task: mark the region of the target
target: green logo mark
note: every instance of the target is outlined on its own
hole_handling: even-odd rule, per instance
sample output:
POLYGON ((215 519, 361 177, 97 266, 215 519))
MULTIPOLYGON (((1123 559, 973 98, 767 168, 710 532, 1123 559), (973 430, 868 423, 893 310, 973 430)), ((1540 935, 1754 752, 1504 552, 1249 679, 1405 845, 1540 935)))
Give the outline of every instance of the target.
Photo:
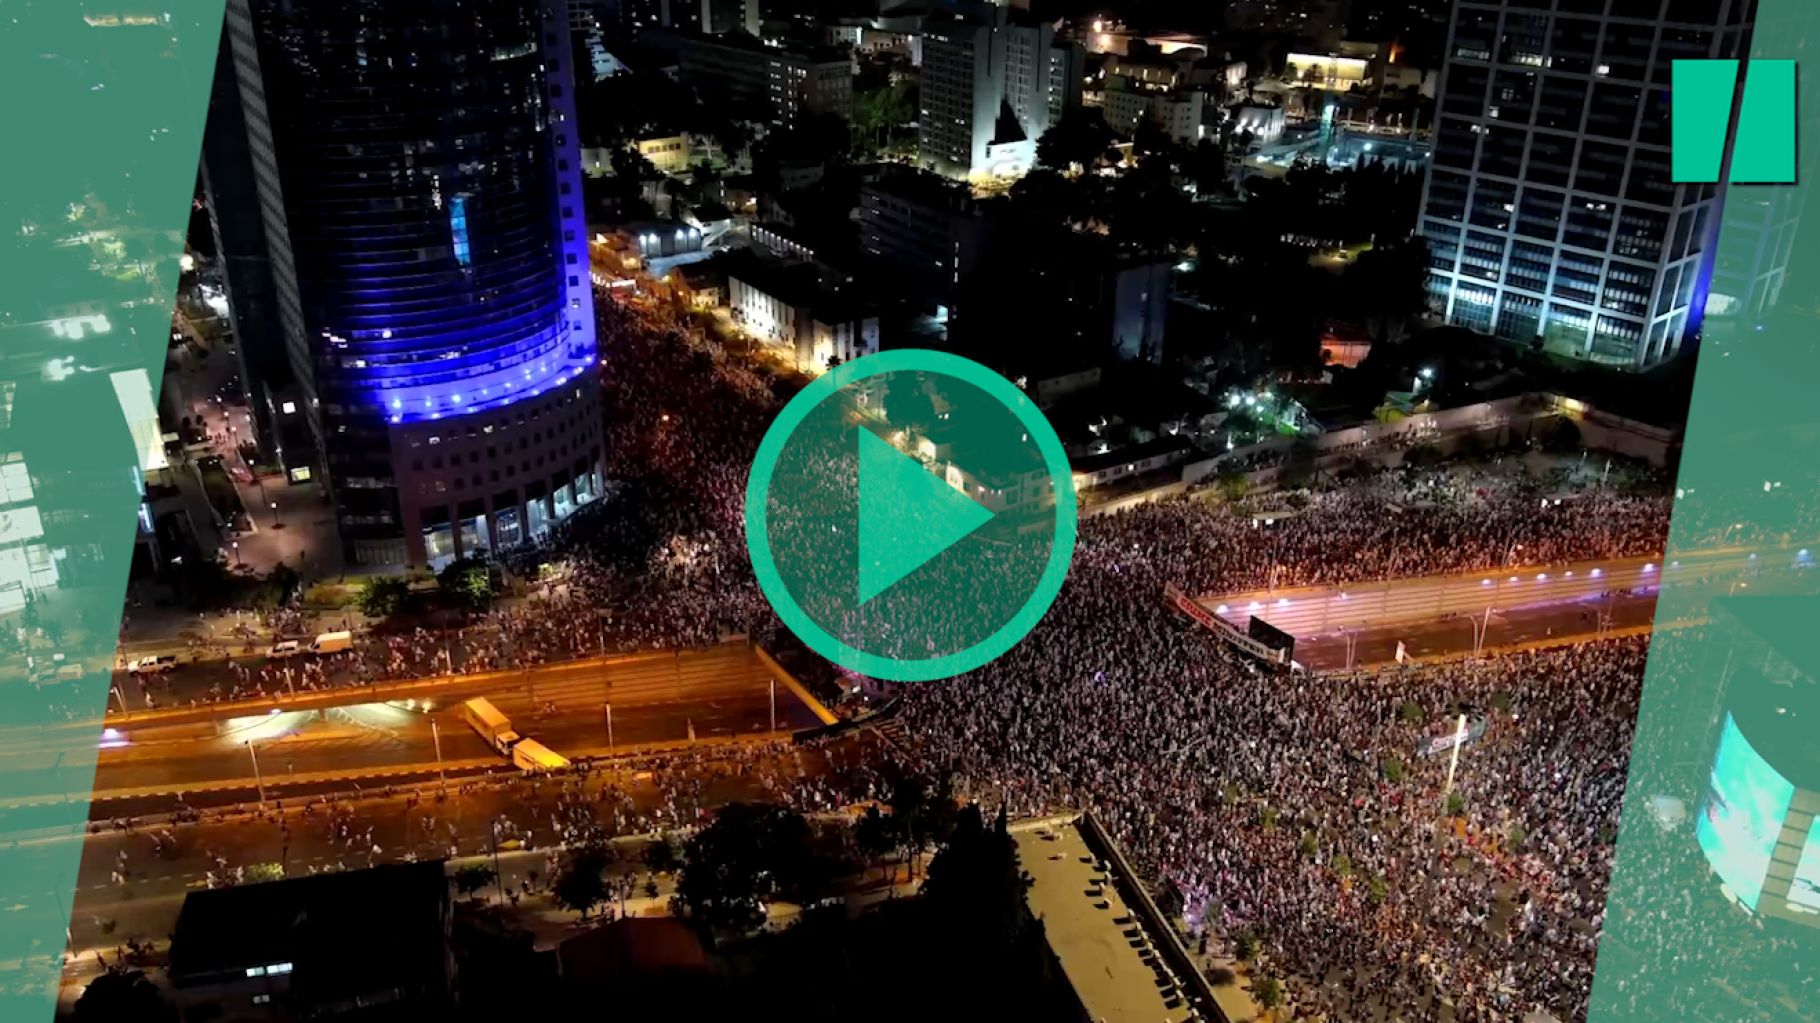
MULTIPOLYGON (((1720 179, 1739 71, 1738 60, 1675 60, 1672 65, 1671 98, 1671 180, 1676 183, 1716 183, 1720 179)), ((1729 179, 1734 184, 1795 182, 1796 114, 1796 73, 1794 60, 1751 60, 1738 112, 1729 179)))
POLYGON ((1076 540, 1076 502, 1065 449, 1041 412, 1024 392, 976 362, 934 351, 905 350, 872 355, 838 367, 814 382, 784 407, 761 443, 748 484, 745 509, 748 547, 761 588, 787 626, 817 653, 855 671, 900 682, 936 679, 971 670, 1007 651, 1040 621, 1062 586, 1076 540))

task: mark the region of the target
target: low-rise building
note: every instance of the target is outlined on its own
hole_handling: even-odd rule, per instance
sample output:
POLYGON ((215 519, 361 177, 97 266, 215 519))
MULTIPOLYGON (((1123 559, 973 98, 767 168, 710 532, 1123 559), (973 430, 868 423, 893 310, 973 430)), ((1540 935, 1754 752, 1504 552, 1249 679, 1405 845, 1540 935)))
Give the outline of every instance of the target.
POLYGON ((451 1006, 455 967, 449 941, 452 909, 449 882, 440 860, 191 892, 183 901, 171 944, 169 975, 175 1002, 184 1019, 226 1023, 333 1018, 388 1007, 388 1018, 435 1019, 451 1006))
POLYGON ((1206 135, 1203 123, 1207 97, 1200 91, 1155 88, 1122 76, 1115 76, 1109 80, 1102 99, 1104 117, 1108 125, 1121 134, 1129 135, 1146 119, 1152 120, 1178 143, 1193 145, 1206 135))
POLYGON ((728 304, 734 321, 747 333, 786 355, 800 372, 819 373, 836 364, 878 352, 880 345, 879 321, 876 311, 853 297, 823 286, 813 265, 784 266, 753 257, 728 271, 728 304))
POLYGON ((1187 461, 1195 451, 1194 445, 1186 438, 1178 436, 1163 436, 1137 444, 1116 448, 1104 442, 1086 454, 1071 458, 1070 463, 1077 492, 1107 485, 1128 478, 1137 477, 1187 461))
POLYGON ((688 170, 691 162, 691 141, 685 133, 637 140, 635 144, 638 151, 656 170, 667 175, 679 175, 688 170))
POLYGON ((1286 125, 1286 115, 1283 107, 1263 104, 1245 104, 1232 109, 1232 132, 1250 132, 1255 144, 1264 144, 1276 141, 1283 135, 1286 125))

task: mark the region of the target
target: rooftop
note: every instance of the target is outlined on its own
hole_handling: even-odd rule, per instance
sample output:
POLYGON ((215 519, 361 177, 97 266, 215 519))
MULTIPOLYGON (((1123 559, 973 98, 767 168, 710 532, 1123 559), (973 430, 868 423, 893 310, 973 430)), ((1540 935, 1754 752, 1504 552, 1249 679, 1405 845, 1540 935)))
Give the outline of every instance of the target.
POLYGON ((903 168, 893 168, 880 175, 877 180, 864 185, 863 189, 927 207, 946 209, 958 213, 974 213, 978 209, 968 189, 937 174, 903 168))
POLYGON ((1139 917, 1123 899, 1119 880, 1090 848, 1077 823, 1048 823, 1041 827, 1014 829, 1021 865, 1034 880, 1025 898, 1031 911, 1043 924, 1048 942, 1089 1018, 1106 1023, 1178 1021, 1190 1018, 1184 996, 1177 990, 1139 917))
POLYGON ((412 864, 387 865, 353 872, 324 874, 189 893, 184 900, 172 939, 170 977, 178 988, 243 979, 268 972, 289 973, 291 990, 314 1001, 421 983, 440 982, 446 975, 446 924, 450 892, 442 860, 412 864))
POLYGON ((1194 444, 1182 436, 1161 436, 1149 441, 1071 460, 1071 468, 1077 473, 1091 473, 1124 463, 1133 463, 1149 458, 1192 450, 1194 444))

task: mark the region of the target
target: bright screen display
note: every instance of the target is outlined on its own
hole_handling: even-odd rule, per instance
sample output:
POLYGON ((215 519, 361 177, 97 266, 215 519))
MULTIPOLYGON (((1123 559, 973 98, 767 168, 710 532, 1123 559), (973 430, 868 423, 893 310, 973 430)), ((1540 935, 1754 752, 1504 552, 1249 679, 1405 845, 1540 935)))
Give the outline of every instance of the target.
POLYGON ((1794 786, 1771 767, 1750 745, 1728 713, 1712 771, 1705 803, 1696 825, 1697 840, 1706 857, 1725 884, 1746 907, 1755 911, 1781 827, 1794 793, 1794 786))
POLYGON ((1789 893, 1788 902, 1792 908, 1796 907, 1815 913, 1820 913, 1820 817, 1811 823, 1802 854, 1798 862, 1789 893))

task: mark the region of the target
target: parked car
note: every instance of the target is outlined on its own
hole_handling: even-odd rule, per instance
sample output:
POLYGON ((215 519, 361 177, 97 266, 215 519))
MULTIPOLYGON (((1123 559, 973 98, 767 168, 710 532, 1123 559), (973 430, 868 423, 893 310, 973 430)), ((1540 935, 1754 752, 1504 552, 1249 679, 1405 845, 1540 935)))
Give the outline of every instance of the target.
POLYGON ((282 640, 272 645, 267 652, 267 658, 277 660, 286 659, 297 656, 305 652, 306 648, 301 640, 282 640))
POLYGON ((179 663, 178 657, 173 654, 163 654, 144 657, 136 659, 128 663, 127 670, 133 674, 162 674, 167 673, 175 669, 179 663))

